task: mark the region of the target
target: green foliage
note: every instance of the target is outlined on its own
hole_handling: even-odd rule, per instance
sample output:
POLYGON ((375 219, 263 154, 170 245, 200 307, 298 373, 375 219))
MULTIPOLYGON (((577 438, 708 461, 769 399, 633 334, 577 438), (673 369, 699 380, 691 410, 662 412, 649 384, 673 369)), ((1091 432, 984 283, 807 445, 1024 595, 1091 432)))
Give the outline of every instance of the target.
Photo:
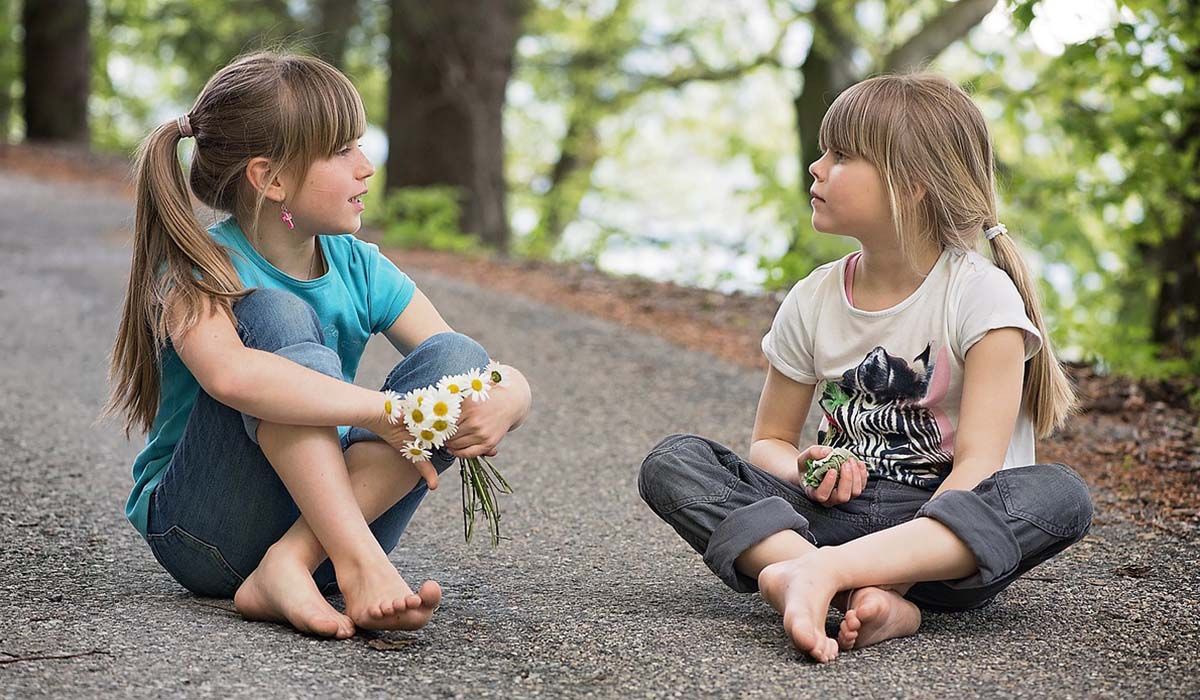
POLYGON ((383 229, 385 243, 398 246, 424 248, 462 253, 469 253, 481 250, 483 246, 477 237, 463 232, 459 229, 461 193, 454 187, 411 187, 398 189, 388 193, 382 204, 367 208, 372 213, 368 218, 368 222, 383 229))
MULTIPOLYGON (((1126 0, 1115 28, 1085 43, 1071 46, 1055 59, 995 56, 997 75, 1009 59, 1037 69, 1037 80, 1030 89, 1012 90, 985 75, 977 86, 1003 104, 1003 115, 995 127, 1001 160, 1008 164, 1008 193, 1018 227, 1043 260, 1064 263, 1073 271, 1075 282, 1066 296, 1051 292, 1049 301, 1058 328, 1083 356, 1121 373, 1155 377, 1200 373, 1200 353, 1195 343, 1180 356, 1167 358, 1152 340, 1153 324, 1169 269, 1172 246, 1180 236, 1200 237, 1200 232, 1180 229, 1187 209, 1200 204, 1200 178, 1196 177, 1200 146, 1200 14, 1188 3, 1175 0, 1126 0), (1050 150, 1029 158, 1031 138, 1050 150)), ((1026 28, 1036 15, 1038 2, 1022 2, 1014 15, 1026 28)), ((1200 261, 1190 261, 1190 275, 1200 274, 1200 261)))

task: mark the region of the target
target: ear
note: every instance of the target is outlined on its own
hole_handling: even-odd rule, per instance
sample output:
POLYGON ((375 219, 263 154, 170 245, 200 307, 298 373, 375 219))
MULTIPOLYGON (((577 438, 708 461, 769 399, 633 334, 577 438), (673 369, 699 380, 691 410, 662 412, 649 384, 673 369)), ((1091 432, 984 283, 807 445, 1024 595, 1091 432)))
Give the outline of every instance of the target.
POLYGON ((254 157, 247 163, 245 171, 246 180, 256 192, 262 192, 266 199, 276 202, 283 202, 287 195, 285 186, 277 173, 272 177, 270 161, 264 157, 254 157))
POLYGON ((922 202, 926 194, 926 189, 923 185, 919 183, 915 183, 913 187, 913 192, 916 202, 922 202))

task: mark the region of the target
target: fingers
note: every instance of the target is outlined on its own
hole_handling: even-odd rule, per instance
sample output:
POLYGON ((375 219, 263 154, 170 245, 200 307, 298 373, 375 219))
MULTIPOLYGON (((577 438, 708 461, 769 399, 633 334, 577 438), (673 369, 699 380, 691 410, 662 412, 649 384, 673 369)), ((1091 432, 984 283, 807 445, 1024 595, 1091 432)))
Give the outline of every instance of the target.
POLYGON ((854 469, 848 460, 837 470, 830 471, 840 472, 837 480, 836 489, 836 503, 846 503, 853 498, 852 494, 854 483, 853 473, 854 469))
POLYGON ((837 470, 830 469, 825 475, 815 492, 816 500, 823 504, 827 504, 831 497, 835 489, 838 478, 838 474, 837 470))
POLYGON ((427 460, 415 463, 416 468, 419 473, 426 482, 429 490, 436 490, 438 486, 439 476, 435 468, 431 462, 427 460))

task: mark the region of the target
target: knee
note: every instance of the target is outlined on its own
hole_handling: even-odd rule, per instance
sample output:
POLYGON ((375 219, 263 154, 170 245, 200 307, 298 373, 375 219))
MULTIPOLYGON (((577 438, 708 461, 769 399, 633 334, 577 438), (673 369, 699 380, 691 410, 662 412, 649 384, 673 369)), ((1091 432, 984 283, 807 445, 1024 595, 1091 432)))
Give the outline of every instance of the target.
POLYGON ((458 374, 473 369, 481 369, 486 366, 489 360, 488 353, 477 341, 466 335, 455 332, 443 332, 430 337, 415 348, 409 356, 427 356, 428 361, 435 369, 439 376, 458 374))
POLYGON ((1076 472, 1066 465, 1059 463, 1032 465, 1026 475, 1033 481, 1025 486, 1050 496, 1049 503, 1051 512, 1043 517, 1059 526, 1066 537, 1073 541, 1078 541, 1089 531, 1093 516, 1093 503, 1088 486, 1076 472))
POLYGON ((233 310, 238 322, 239 333, 247 347, 273 352, 281 348, 306 342, 323 343, 323 336, 315 310, 306 302, 295 295, 282 290, 261 288, 253 290, 234 305, 233 310))
POLYGON ((675 434, 663 439, 644 459, 639 469, 638 484, 640 497, 657 512, 662 513, 674 510, 685 505, 688 500, 695 498, 700 488, 700 474, 705 471, 702 467, 715 461, 715 456, 710 445, 704 439, 694 435, 675 434))

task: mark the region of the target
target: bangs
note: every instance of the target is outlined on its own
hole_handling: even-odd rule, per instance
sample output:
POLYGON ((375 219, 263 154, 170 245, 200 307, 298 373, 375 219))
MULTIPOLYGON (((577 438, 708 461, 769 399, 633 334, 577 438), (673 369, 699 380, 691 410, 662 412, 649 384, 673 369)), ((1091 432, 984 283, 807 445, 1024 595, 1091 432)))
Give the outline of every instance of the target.
POLYGON ((366 128, 365 110, 358 93, 347 77, 325 62, 307 57, 295 57, 283 71, 284 90, 291 94, 285 97, 283 119, 287 154, 306 165, 318 160, 332 157, 342 147, 361 138, 366 128))
POLYGON ((901 97, 898 91, 890 89, 894 84, 876 78, 867 80, 854 85, 842 92, 833 102, 822 121, 819 134, 819 146, 822 151, 835 150, 853 157, 860 157, 876 165, 883 161, 892 132, 896 128, 900 110, 896 109, 901 97))

